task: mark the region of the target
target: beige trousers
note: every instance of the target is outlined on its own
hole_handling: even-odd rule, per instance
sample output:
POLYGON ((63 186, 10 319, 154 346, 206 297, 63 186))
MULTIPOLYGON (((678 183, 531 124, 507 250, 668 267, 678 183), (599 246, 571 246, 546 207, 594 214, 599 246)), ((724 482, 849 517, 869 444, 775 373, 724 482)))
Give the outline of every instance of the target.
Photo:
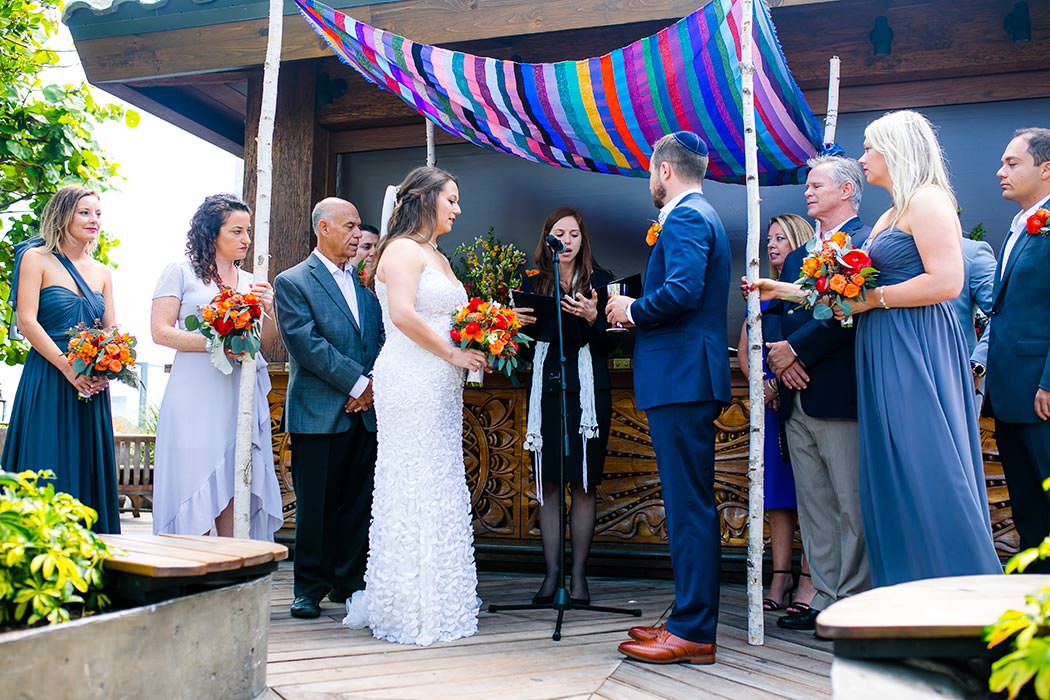
POLYGON ((792 414, 785 426, 790 459, 795 481, 800 529, 805 553, 808 558, 813 584, 817 592, 812 603, 814 609, 823 610, 837 600, 870 589, 869 568, 864 540, 858 488, 859 473, 857 422, 852 420, 814 418, 806 414, 802 408, 800 394, 796 392, 792 414))

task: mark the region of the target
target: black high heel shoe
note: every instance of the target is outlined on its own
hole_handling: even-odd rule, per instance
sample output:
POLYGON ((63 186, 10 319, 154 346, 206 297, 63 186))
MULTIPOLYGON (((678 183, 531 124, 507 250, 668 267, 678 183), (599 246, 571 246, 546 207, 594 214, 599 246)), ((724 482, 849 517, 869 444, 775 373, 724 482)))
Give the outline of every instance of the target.
MULTIPOLYGON (((763 611, 778 611, 783 610, 787 607, 787 600, 791 598, 796 588, 793 581, 791 586, 784 592, 780 601, 770 598, 763 598, 763 611)), ((779 570, 773 569, 773 575, 782 574, 792 575, 794 573, 790 570, 779 570)))
MULTIPOLYGON (((588 589, 588 594, 584 597, 578 598, 570 596, 569 600, 572 605, 583 606, 590 605, 591 599, 588 589)), ((570 592, 572 589, 572 580, 570 580, 570 592)))
MULTIPOLYGON (((541 595, 540 591, 542 591, 547 583, 549 577, 545 577, 543 582, 541 583, 540 590, 532 599, 532 604, 538 606, 549 605, 553 603, 554 597, 554 591, 547 595, 541 595)), ((553 587, 556 591, 556 586, 553 587)))

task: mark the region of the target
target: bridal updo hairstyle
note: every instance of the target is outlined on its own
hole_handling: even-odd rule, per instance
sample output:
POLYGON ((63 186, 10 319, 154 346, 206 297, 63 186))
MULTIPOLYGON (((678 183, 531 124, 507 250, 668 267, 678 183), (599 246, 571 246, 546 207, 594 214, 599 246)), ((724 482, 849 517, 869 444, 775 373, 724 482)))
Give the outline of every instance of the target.
POLYGON ((387 228, 387 235, 381 240, 374 257, 372 280, 384 252, 389 243, 399 238, 415 235, 429 238, 436 226, 437 201, 441 191, 449 181, 458 183, 455 177, 443 169, 432 166, 422 166, 411 170, 399 186, 397 198, 387 228))
MULTIPOLYGON (((238 196, 231 194, 215 194, 207 197, 192 217, 187 237, 186 252, 196 276, 205 284, 212 282, 222 285, 217 269, 215 258, 215 242, 222 227, 234 211, 242 211, 251 215, 251 209, 238 196)), ((240 266, 240 260, 234 263, 240 266)))

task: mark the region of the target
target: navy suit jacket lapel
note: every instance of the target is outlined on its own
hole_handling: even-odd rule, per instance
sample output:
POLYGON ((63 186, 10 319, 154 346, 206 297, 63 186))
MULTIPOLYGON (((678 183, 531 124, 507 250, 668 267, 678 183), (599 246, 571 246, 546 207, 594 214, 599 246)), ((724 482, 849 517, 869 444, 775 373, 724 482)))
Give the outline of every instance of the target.
POLYGON ((360 332, 360 328, 355 320, 343 295, 327 267, 311 253, 311 261, 312 273, 321 287, 331 298, 336 307, 346 316, 354 329, 360 332))
MULTIPOLYGON (((1003 270, 1003 258, 1012 232, 1009 234, 1004 242, 997 267, 996 287, 993 300, 993 305, 998 302, 999 297, 1002 291, 1005 287, 1008 281, 1012 271, 1028 243, 1035 236, 1028 234, 1026 228, 1021 229, 1020 238, 1014 246, 1003 270)), ((1050 200, 1046 200, 1039 206, 1044 207, 1050 204, 1050 200)), ((1023 226, 1027 222, 1022 222, 1023 226)))

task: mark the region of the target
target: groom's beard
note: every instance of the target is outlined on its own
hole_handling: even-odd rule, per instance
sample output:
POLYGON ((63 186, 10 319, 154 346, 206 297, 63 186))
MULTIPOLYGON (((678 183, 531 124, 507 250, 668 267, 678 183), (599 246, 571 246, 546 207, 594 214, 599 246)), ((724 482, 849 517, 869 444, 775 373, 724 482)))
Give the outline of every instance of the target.
POLYGON ((651 194, 654 205, 657 209, 662 209, 666 202, 667 192, 665 186, 661 183, 660 183, 651 188, 651 194))

